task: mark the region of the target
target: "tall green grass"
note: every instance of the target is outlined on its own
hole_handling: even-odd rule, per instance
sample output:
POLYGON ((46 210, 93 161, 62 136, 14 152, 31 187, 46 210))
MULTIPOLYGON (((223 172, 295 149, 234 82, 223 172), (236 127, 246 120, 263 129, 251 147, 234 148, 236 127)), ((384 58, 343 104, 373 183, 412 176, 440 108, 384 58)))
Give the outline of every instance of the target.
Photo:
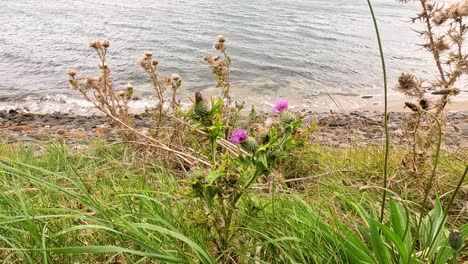
MULTIPOLYGON (((185 181, 157 164, 143 163, 124 146, 93 145, 87 150, 74 152, 53 144, 44 150, 34 150, 30 147, 3 144, 0 153, 0 260, 4 263, 18 262, 29 263, 82 263, 97 262, 112 263, 118 261, 126 263, 218 263, 202 223, 197 222, 194 207, 200 206, 187 195, 189 187, 185 181)), ((434 244, 428 256, 444 260, 451 257, 446 239, 448 234, 440 203, 424 220, 420 232, 415 232, 417 212, 411 205, 390 201, 387 221, 381 224, 373 206, 378 200, 378 192, 359 192, 359 188, 342 183, 343 178, 360 185, 373 174, 378 175, 378 161, 368 158, 369 149, 361 150, 360 154, 355 150, 339 159, 332 153, 326 154, 326 150, 308 146, 310 153, 323 153, 315 157, 320 165, 317 172, 345 166, 357 172, 343 174, 338 171, 317 182, 302 182, 306 190, 296 191, 278 183, 273 195, 268 191, 260 191, 239 203, 240 216, 234 227, 240 236, 228 250, 238 263, 353 263, 363 259, 371 263, 397 263, 410 255, 411 247, 408 242, 417 237, 421 244, 410 259, 416 261, 422 245, 434 244)), ((468 228, 465 224, 459 228, 466 237, 468 228)))

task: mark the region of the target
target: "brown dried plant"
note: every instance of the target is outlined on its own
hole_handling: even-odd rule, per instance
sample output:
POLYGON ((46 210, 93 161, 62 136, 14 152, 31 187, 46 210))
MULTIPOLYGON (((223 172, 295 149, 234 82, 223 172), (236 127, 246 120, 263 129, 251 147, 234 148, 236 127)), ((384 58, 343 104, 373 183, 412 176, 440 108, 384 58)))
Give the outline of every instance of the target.
POLYGON ((113 86, 109 67, 106 62, 106 56, 110 45, 108 41, 99 41, 93 40, 88 45, 97 52, 100 61, 99 68, 101 74, 97 77, 78 77, 77 71, 73 69, 68 70, 69 81, 72 88, 81 93, 87 101, 91 102, 96 108, 109 117, 111 121, 117 128, 124 141, 129 142, 141 147, 146 147, 158 150, 151 154, 170 153, 177 157, 176 162, 182 161, 188 165, 199 164, 210 165, 202 156, 194 154, 195 152, 189 148, 172 142, 174 138, 174 133, 183 131, 180 129, 172 130, 167 137, 158 136, 158 132, 162 129, 163 122, 171 112, 176 112, 178 103, 176 99, 176 95, 182 84, 182 78, 177 74, 173 74, 165 77, 163 81, 159 79, 156 68, 157 62, 153 58, 151 53, 146 52, 140 64, 149 75, 153 86, 157 94, 158 102, 155 107, 156 125, 155 133, 151 136, 140 131, 132 125, 132 118, 129 112, 129 103, 133 94, 133 86, 127 85, 123 90, 115 90, 113 86), (172 94, 169 104, 166 104, 165 93, 168 87, 172 87, 172 94))
MULTIPOLYGON (((432 149, 437 132, 438 123, 444 124, 444 111, 451 98, 460 93, 460 88, 456 87, 461 79, 468 74, 468 57, 463 46, 465 36, 468 30, 468 25, 463 21, 468 14, 468 0, 462 0, 446 7, 438 1, 422 0, 414 0, 421 5, 421 12, 411 19, 413 23, 420 22, 425 28, 421 31, 416 31, 424 40, 422 47, 431 53, 437 72, 435 79, 417 79, 413 73, 402 73, 398 79, 396 90, 415 100, 404 104, 412 110, 413 114, 407 125, 408 133, 412 138, 413 149, 411 163, 415 173, 424 173, 427 162, 434 153, 432 149), (437 98, 430 98, 427 94, 431 94, 437 98)), ((403 0, 402 2, 411 2, 408 0, 403 0)))
MULTIPOLYGON (((230 93, 231 89, 230 78, 230 71, 231 59, 228 55, 226 51, 227 47, 226 44, 226 40, 223 35, 219 35, 217 41, 213 47, 220 52, 221 56, 204 56, 204 62, 208 63, 213 73, 217 78, 217 85, 216 87, 221 89, 224 101, 225 124, 226 124, 228 128, 231 123, 231 112, 232 98, 230 93)), ((229 130, 227 128, 225 137, 229 136, 229 130)))
POLYGON ((154 60, 153 56, 151 52, 146 52, 140 62, 141 66, 149 76, 153 87, 156 92, 157 97, 158 101, 155 108, 156 130, 156 136, 163 125, 164 118, 171 109, 173 110, 178 104, 176 97, 177 93, 181 86, 182 82, 181 77, 177 74, 167 75, 162 79, 159 77, 157 69, 158 61, 154 60), (170 86, 172 89, 172 94, 170 103, 166 109, 164 107, 166 101, 165 97, 165 93, 170 86))
POLYGON ((94 40, 89 42, 89 46, 95 50, 100 60, 98 67, 100 71, 100 75, 96 77, 78 77, 76 70, 70 69, 67 73, 69 76, 69 82, 73 88, 82 94, 86 100, 92 103, 96 108, 109 116, 117 117, 122 123, 118 122, 113 122, 120 128, 119 132, 126 140, 134 140, 134 134, 121 124, 131 125, 132 121, 129 115, 129 109, 128 105, 133 95, 133 88, 129 83, 124 89, 118 90, 114 89, 110 72, 111 72, 107 62, 106 56, 110 45, 108 41, 98 41, 94 40))

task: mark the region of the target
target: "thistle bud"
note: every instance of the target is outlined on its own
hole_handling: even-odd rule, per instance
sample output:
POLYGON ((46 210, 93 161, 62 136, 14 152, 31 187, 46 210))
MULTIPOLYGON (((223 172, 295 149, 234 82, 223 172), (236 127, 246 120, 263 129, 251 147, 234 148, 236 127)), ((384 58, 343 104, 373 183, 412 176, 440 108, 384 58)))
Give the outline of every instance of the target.
POLYGON ((462 235, 458 230, 454 229, 455 230, 451 230, 449 237, 449 243, 452 249, 456 252, 460 251, 463 245, 463 239, 462 235))
POLYGON ((201 92, 197 90, 195 93, 195 100, 196 102, 203 101, 203 96, 201 92))
POLYGON ((258 144, 255 139, 256 138, 251 137, 247 137, 247 139, 242 143, 241 144, 242 148, 244 148, 247 152, 251 153, 255 153, 258 148, 258 144))
POLYGON ((195 97, 194 112, 197 117, 203 117, 207 115, 209 111, 208 107, 206 104, 200 91, 196 91, 195 93, 195 97))
POLYGON ((283 126, 291 124, 295 122, 296 120, 296 116, 291 112, 286 110, 282 110, 280 114, 280 121, 283 126))

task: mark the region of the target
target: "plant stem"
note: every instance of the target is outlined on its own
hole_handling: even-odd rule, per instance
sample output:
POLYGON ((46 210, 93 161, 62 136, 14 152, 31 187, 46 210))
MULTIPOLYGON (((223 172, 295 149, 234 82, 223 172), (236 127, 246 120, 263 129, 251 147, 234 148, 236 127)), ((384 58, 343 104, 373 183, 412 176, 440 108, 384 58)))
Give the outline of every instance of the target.
POLYGON ((374 13, 372 5, 370 0, 367 1, 372 18, 378 43, 381 61, 383 73, 384 89, 384 119, 385 141, 385 149, 384 168, 383 177, 384 175, 383 184, 383 194, 381 206, 380 222, 383 222, 385 205, 387 192, 386 190, 387 188, 388 166, 389 146, 388 118, 388 107, 387 76, 382 44, 376 17, 374 13))
MULTIPOLYGON (((425 191, 424 198, 422 203, 420 215, 418 221, 417 230, 416 228, 415 234, 419 234, 426 208, 426 203, 433 185, 433 181, 436 175, 437 167, 439 162, 441 142, 442 136, 442 127, 440 122, 437 117, 433 114, 427 111, 421 110, 431 116, 433 118, 437 125, 438 131, 438 136, 435 155, 433 169, 432 168, 432 173, 430 177, 426 186, 425 191)), ((410 259, 414 248, 416 243, 416 239, 413 243, 409 256, 410 259)))

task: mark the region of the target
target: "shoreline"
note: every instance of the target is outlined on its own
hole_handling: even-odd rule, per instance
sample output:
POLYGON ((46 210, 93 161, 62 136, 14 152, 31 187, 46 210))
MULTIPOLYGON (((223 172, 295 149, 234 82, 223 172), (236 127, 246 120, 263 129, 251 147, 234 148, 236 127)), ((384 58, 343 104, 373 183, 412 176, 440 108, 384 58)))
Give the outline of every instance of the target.
MULTIPOLYGON (((31 142, 42 143, 51 140, 63 139, 68 143, 75 145, 85 145, 95 139, 103 139, 113 142, 120 141, 119 136, 115 133, 115 129, 110 126, 106 117, 96 115, 86 116, 55 113, 46 115, 18 112, 14 110, 0 112, 0 140, 16 142, 31 142)), ((299 114, 304 116, 305 125, 315 123, 318 128, 311 134, 311 140, 319 144, 344 148, 356 146, 377 145, 384 144, 385 136, 383 128, 383 117, 382 112, 366 110, 360 111, 350 111, 346 114, 335 112, 325 112, 303 111, 299 114)), ((443 148, 452 152, 462 149, 468 150, 468 111, 459 111, 455 112, 447 112, 444 133, 443 148)), ((406 112, 395 112, 389 111, 389 132, 392 145, 404 146, 408 143, 404 130, 403 125, 410 113, 406 112)), ((154 122, 151 117, 143 115, 132 115, 135 127, 144 133, 148 132, 154 122)))
MULTIPOLYGON (((297 98, 283 94, 273 95, 258 95, 252 96, 251 93, 233 92, 233 98, 243 98, 243 100, 238 100, 237 103, 245 103, 244 111, 249 111, 252 105, 259 111, 264 112, 270 112, 276 102, 282 99, 288 100, 290 105, 291 110, 298 112, 343 112, 347 113, 355 111, 360 111, 383 112, 384 108, 383 95, 356 95, 336 94, 332 95, 322 94, 305 98, 297 98)), ((56 113, 74 115, 82 115, 87 116, 100 114, 93 105, 83 99, 79 96, 73 97, 72 95, 56 94, 57 95, 33 98, 0 101, 0 111, 7 111, 14 110, 18 112, 52 115, 56 113)), ((137 97, 129 103, 131 114, 140 114, 144 112, 146 108, 152 108, 157 102, 151 97, 137 97)), ((391 93, 388 97, 388 112, 411 112, 403 106, 405 106, 404 102, 413 100, 400 95, 391 93)), ((446 107, 446 112, 468 112, 468 95, 462 94, 453 98, 446 107)), ((190 98, 194 96, 185 93, 181 98, 183 107, 190 107, 192 102, 190 98)), ((206 98, 213 96, 218 96, 218 90, 210 89, 201 90, 206 98)), ((436 100, 438 97, 428 97, 432 100, 436 100)))

